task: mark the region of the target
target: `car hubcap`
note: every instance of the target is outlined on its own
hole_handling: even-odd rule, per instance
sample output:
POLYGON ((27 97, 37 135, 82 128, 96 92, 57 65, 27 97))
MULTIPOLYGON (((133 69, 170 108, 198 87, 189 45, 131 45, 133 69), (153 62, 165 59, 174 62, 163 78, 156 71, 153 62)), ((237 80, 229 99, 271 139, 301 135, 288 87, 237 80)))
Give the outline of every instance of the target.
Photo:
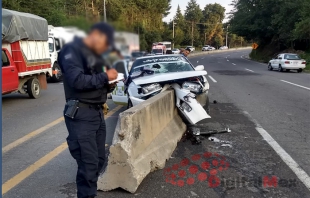
POLYGON ((33 86, 33 88, 35 95, 39 95, 40 91, 39 84, 38 83, 34 83, 33 86))

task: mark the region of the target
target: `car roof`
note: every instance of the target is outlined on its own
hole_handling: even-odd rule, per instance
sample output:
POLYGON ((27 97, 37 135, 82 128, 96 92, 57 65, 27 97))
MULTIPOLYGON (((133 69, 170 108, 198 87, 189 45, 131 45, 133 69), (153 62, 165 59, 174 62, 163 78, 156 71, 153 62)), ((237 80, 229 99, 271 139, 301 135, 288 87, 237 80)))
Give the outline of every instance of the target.
POLYGON ((182 56, 181 54, 168 54, 166 55, 159 55, 145 56, 137 58, 136 60, 141 59, 148 58, 149 59, 151 57, 168 57, 175 56, 173 57, 182 56))
POLYGON ((291 53, 281 53, 284 55, 297 55, 299 54, 291 53))

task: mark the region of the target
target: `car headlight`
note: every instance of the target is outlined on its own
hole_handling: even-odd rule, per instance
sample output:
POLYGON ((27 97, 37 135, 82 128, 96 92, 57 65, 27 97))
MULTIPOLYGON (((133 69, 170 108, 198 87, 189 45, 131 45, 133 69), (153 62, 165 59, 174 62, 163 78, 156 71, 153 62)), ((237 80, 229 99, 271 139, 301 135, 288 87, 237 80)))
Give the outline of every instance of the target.
POLYGON ((157 83, 152 84, 147 86, 142 87, 142 90, 143 94, 148 94, 158 91, 162 89, 161 85, 157 83))
POLYGON ((201 85, 194 83, 188 82, 184 82, 182 86, 182 88, 196 93, 202 92, 201 91, 202 88, 201 85))
POLYGON ((182 111, 187 110, 185 111, 189 112, 193 109, 189 106, 190 105, 185 102, 184 101, 181 105, 181 109, 182 111))

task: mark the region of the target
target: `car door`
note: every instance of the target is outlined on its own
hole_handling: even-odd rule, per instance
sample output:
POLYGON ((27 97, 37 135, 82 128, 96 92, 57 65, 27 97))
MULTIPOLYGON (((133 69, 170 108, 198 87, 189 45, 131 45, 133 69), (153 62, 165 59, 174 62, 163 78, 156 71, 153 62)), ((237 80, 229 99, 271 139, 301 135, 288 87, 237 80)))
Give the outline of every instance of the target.
POLYGON ((7 55, 7 51, 3 50, 2 51, 2 93, 6 93, 11 92, 17 90, 19 82, 18 76, 18 72, 14 64, 15 63, 11 63, 10 60, 7 55))
POLYGON ((272 61, 272 67, 277 68, 278 68, 279 64, 279 61, 280 55, 277 55, 272 61))
MULTIPOLYGON (((119 81, 121 82, 118 82, 115 89, 111 94, 113 102, 117 104, 123 105, 127 105, 128 101, 128 97, 126 93, 125 92, 125 86, 123 81, 119 81)), ((113 68, 117 70, 118 73, 122 73, 124 74, 124 78, 127 79, 128 77, 128 61, 124 60, 119 60, 121 61, 117 61, 113 64, 113 68)))
POLYGON ((282 54, 280 54, 277 59, 275 67, 276 66, 278 69, 279 67, 279 66, 281 63, 283 58, 282 54))

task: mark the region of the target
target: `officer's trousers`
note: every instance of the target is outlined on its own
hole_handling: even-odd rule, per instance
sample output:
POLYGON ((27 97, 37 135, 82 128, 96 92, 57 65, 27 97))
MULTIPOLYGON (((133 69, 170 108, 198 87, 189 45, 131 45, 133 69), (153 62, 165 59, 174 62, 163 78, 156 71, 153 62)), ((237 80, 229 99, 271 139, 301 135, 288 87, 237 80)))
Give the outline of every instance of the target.
POLYGON ((78 167, 76 178, 77 192, 77 197, 80 198, 92 197, 97 195, 97 182, 99 174, 103 167, 105 162, 105 151, 106 129, 102 108, 86 107, 80 107, 74 119, 65 116, 65 121, 69 134, 67 138, 68 147, 72 157, 76 160, 78 167))

